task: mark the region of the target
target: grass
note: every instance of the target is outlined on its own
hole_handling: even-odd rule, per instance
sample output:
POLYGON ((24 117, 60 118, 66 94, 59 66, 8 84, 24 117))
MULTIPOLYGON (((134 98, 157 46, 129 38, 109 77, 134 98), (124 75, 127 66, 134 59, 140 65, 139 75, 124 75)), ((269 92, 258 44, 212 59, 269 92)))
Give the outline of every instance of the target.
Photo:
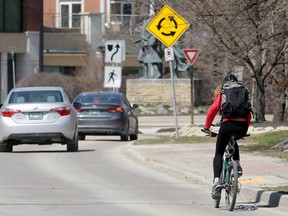
POLYGON ((271 187, 264 187, 263 189, 267 190, 268 191, 277 191, 281 193, 282 192, 283 192, 287 193, 288 191, 288 185, 283 185, 285 186, 271 187))
POLYGON ((194 136, 188 137, 178 137, 178 138, 170 136, 158 136, 160 137, 148 139, 138 140, 133 144, 136 145, 146 145, 165 144, 177 144, 194 143, 200 143, 215 142, 215 138, 207 137, 198 137, 194 136))
POLYGON ((275 145, 288 137, 288 131, 279 131, 275 132, 271 132, 262 134, 255 135, 251 135, 253 136, 246 138, 246 143, 249 143, 246 145, 241 145, 239 149, 251 152, 259 152, 264 155, 269 156, 281 158, 287 161, 288 161, 288 150, 284 151, 281 149, 274 148, 275 145))

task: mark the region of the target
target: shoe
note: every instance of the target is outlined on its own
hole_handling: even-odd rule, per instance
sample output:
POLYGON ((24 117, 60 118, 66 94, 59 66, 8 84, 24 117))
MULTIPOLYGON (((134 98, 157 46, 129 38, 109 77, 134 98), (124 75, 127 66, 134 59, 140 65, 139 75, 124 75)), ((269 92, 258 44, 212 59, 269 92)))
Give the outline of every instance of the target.
MULTIPOLYGON (((238 174, 237 175, 239 179, 243 174, 243 170, 241 166, 239 166, 237 168, 237 172, 238 174)), ((234 173, 232 173, 232 177, 234 177, 234 173)))
POLYGON ((212 193, 211 195, 213 199, 219 199, 221 198, 221 194, 222 186, 218 183, 220 182, 215 182, 213 185, 212 189, 212 193))
POLYGON ((237 169, 238 171, 238 178, 242 176, 243 174, 243 170, 241 166, 239 165, 237 169))

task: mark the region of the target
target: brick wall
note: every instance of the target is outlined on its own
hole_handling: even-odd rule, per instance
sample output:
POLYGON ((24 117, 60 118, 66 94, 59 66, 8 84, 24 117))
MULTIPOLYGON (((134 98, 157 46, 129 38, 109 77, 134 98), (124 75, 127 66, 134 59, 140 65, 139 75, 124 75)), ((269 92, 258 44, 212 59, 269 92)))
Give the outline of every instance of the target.
POLYGON ((38 31, 40 30, 39 17, 39 1, 30 0, 27 0, 23 1, 23 18, 24 16, 23 23, 23 30, 26 31, 38 31))
POLYGON ((99 13, 100 11, 100 1, 98 0, 99 1, 91 0, 86 0, 85 2, 84 11, 86 12, 90 12, 99 13))
MULTIPOLYGON (((150 103, 161 103, 171 105, 173 100, 172 87, 170 79, 127 79, 126 84, 126 93, 127 97, 131 103, 145 104, 150 103)), ((175 93, 176 103, 183 105, 191 105, 191 100, 190 79, 175 79, 175 93)))
POLYGON ((43 0, 43 12, 46 13, 56 13, 56 0, 43 0))
POLYGON ((51 27, 51 28, 55 27, 56 23, 56 0, 43 0, 43 14, 44 12, 43 19, 43 25, 46 27, 51 27))

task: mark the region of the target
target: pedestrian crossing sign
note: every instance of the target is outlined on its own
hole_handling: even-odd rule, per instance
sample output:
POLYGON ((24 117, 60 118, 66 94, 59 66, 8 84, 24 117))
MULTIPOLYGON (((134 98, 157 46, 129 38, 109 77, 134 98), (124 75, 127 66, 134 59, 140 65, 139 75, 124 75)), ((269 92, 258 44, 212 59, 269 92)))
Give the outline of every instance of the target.
POLYGON ((105 66, 104 83, 104 88, 119 88, 121 87, 122 77, 122 67, 114 66, 105 66))

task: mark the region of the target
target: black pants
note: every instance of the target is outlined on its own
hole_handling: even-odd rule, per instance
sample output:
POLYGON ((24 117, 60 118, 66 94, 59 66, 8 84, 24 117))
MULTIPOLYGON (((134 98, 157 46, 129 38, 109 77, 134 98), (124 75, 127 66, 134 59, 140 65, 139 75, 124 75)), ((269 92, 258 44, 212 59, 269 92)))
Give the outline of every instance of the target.
MULTIPOLYGON (((216 177, 220 177, 221 171, 222 171, 223 155, 229 139, 231 135, 238 135, 239 137, 240 138, 244 136, 247 132, 248 128, 248 124, 246 122, 238 121, 225 121, 225 122, 221 124, 218 135, 217 139, 216 144, 215 154, 213 162, 214 178, 216 177)), ((234 160, 240 160, 239 149, 238 145, 235 146, 235 151, 233 157, 234 160)))

